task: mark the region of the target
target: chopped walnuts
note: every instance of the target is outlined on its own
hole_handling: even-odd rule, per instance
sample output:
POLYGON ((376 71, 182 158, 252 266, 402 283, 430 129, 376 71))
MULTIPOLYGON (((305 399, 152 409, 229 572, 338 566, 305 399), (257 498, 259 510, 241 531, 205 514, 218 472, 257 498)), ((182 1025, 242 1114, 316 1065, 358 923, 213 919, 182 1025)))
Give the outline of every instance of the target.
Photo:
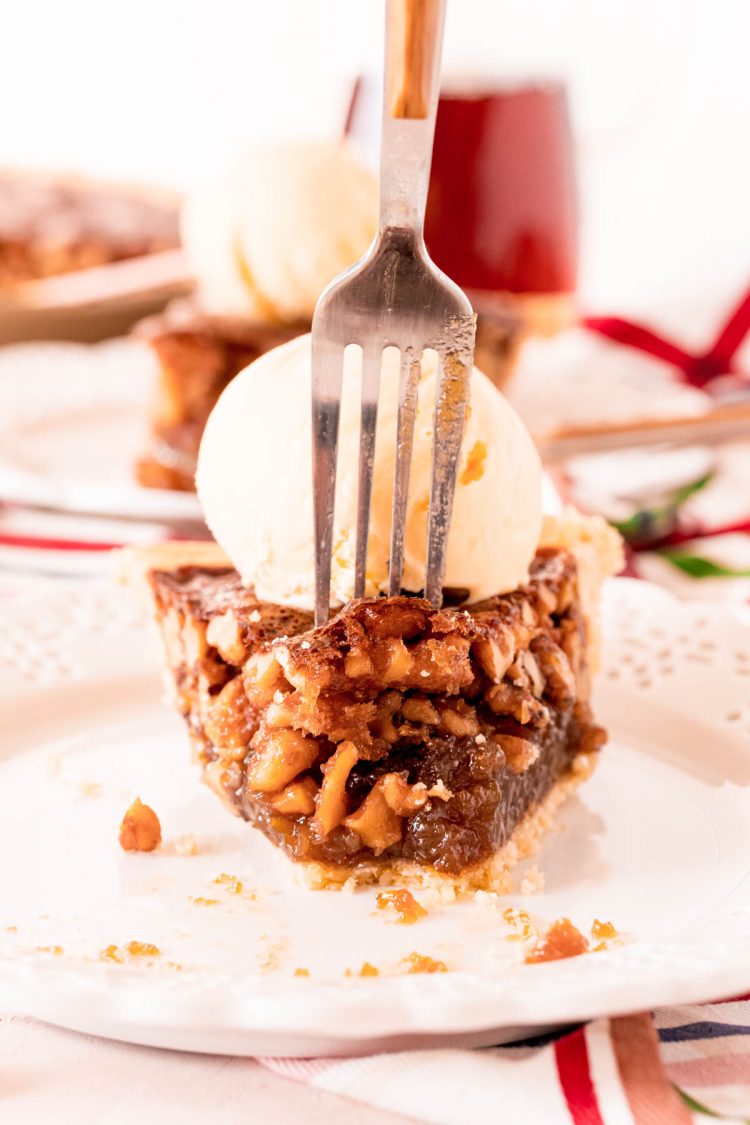
POLYGON ((119 842, 123 850, 130 852, 152 852, 160 845, 162 839, 160 822, 156 814, 151 807, 142 803, 140 798, 136 798, 124 815, 119 832, 119 842))

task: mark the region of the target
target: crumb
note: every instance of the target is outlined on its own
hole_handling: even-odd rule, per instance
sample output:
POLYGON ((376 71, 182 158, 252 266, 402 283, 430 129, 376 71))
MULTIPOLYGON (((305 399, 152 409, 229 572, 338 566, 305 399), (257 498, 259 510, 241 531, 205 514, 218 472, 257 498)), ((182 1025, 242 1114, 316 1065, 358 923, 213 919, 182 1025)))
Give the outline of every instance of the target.
POLYGON ((427 973, 447 972, 447 967, 444 962, 432 958, 428 956, 412 952, 407 957, 402 960, 401 964, 408 974, 427 973))
POLYGON ((209 898, 200 896, 190 898, 190 901, 197 905, 203 905, 207 906, 219 904, 219 900, 214 898, 209 898))
POLYGON ((93 782, 85 782, 80 784, 79 791, 83 796, 90 797, 97 797, 101 795, 102 789, 101 784, 93 782))
POLYGON ((310 973, 309 969, 303 967, 299 967, 294 970, 294 977, 309 977, 310 973))
POLYGON ((120 844, 124 851, 150 852, 156 849, 161 842, 161 826, 157 815, 149 806, 142 803, 139 797, 135 799, 125 814, 120 827, 119 838, 120 844))
POLYGON ((589 951, 589 943, 582 933, 574 926, 568 918, 563 917, 554 922, 543 937, 532 949, 528 951, 524 959, 526 963, 538 963, 563 959, 580 955, 589 951))
POLYGON ((403 889, 399 890, 388 890, 378 893, 376 899, 378 910, 388 911, 396 916, 398 923, 410 925, 415 923, 418 919, 427 915, 427 911, 414 897, 410 891, 403 889))
POLYGON ((543 889, 545 884, 545 878, 543 874, 535 864, 526 873, 520 884, 520 893, 525 896, 532 894, 543 889))
POLYGON ((5 932, 11 934, 16 934, 18 931, 18 927, 14 925, 10 925, 5 927, 5 932))
POLYGON ((266 950, 266 954, 262 961, 260 961, 259 968, 261 973, 271 972, 277 970, 281 967, 281 957, 288 950, 289 943, 288 939, 280 939, 266 933, 260 934, 260 940, 264 945, 266 950))
POLYGON ((446 802, 452 799, 454 794, 445 784, 443 780, 439 779, 427 792, 429 796, 442 800, 446 802))
POLYGON ((124 963, 127 956, 133 957, 148 956, 154 957, 162 955, 160 949, 153 944, 136 941, 130 941, 123 948, 112 944, 99 952, 99 960, 114 962, 120 964, 124 963))
POLYGON ((113 944, 100 951, 99 955, 99 959, 105 961, 112 961, 118 963, 124 963, 125 957, 122 950, 113 944))
POLYGON ((356 974, 354 972, 351 968, 347 968, 344 972, 344 977, 351 978, 355 976, 364 977, 376 977, 380 975, 380 970, 369 962, 364 962, 356 974))
POLYGON ((510 941, 525 940, 534 936, 534 932, 531 924, 531 920, 527 911, 521 909, 507 908, 501 913, 504 920, 514 931, 506 939, 510 941))
POLYGON ((235 894, 241 894, 243 891, 243 883, 234 876, 226 873, 222 873, 213 880, 213 884, 225 886, 228 893, 235 894))
POLYGON ((591 952, 595 952, 606 951, 608 948, 606 942, 602 941, 596 945, 591 948, 591 952))
POLYGON ((36 947, 37 952, 53 954, 54 955, 62 955, 64 951, 62 947, 58 945, 54 945, 50 946, 42 946, 36 947))
POLYGON ((598 919, 594 919, 591 929, 591 934, 594 939, 600 940, 613 938, 617 936, 618 932, 611 922, 602 922, 598 919))
POLYGON ((275 947, 271 946, 268 950, 267 954, 260 964, 260 971, 263 973, 275 971, 280 968, 281 961, 280 954, 283 950, 282 947, 275 947))
POLYGON ((177 838, 174 845, 175 851, 178 855, 185 856, 193 856, 198 854, 198 846, 196 838, 191 834, 184 834, 177 838))
POLYGON ((125 947, 125 951, 131 956, 158 956, 162 953, 158 947, 150 943, 145 943, 137 941, 130 941, 125 947))

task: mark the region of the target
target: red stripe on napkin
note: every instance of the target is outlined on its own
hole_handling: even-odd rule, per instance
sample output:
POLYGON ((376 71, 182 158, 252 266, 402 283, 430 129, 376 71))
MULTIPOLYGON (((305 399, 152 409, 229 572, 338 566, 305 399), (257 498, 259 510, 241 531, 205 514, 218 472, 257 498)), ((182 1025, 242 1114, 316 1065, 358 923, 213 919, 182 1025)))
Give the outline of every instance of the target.
POLYGON ((555 1042, 555 1058, 561 1087, 569 1110, 575 1125, 604 1125, 599 1109, 591 1076, 584 1029, 580 1029, 555 1042))
POLYGON ((24 535, 0 534, 0 546, 8 546, 22 548, 55 550, 60 551, 108 551, 125 546, 121 543, 41 537, 24 535))
POLYGON ((667 1078, 660 1056, 658 1037, 650 1015, 642 1014, 610 1020, 610 1033, 623 1088, 636 1125, 658 1125, 663 1122, 672 1125, 692 1125, 692 1116, 667 1078))
POLYGON ((716 1001, 713 1003, 730 1003, 750 1001, 750 993, 734 996, 721 1000, 716 1001))

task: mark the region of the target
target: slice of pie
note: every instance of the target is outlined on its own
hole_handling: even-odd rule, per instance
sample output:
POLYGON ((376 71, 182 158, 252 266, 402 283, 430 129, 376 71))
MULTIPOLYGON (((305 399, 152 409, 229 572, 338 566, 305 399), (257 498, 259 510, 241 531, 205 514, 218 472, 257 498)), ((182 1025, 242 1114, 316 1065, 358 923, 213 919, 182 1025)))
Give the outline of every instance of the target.
POLYGON ((179 245, 177 200, 133 187, 109 185, 72 177, 36 171, 22 171, 0 170, 0 290, 26 282, 175 248, 179 245))
POLYGON ((323 628, 314 628, 310 613, 259 601, 213 544, 168 544, 134 553, 147 584, 164 645, 169 678, 205 779, 232 811, 250 822, 305 870, 315 886, 377 881, 448 882, 459 892, 471 889, 510 890, 512 865, 532 852, 558 804, 589 774, 607 737, 592 717, 589 701, 591 675, 596 665, 596 616, 601 582, 620 567, 620 540, 601 520, 573 517, 548 521, 526 585, 478 604, 435 608, 417 596, 367 598, 348 603, 323 628))
POLYGON ((137 327, 137 336, 147 342, 157 361, 157 381, 150 414, 148 443, 136 465, 136 478, 143 486, 193 492, 198 449, 206 422, 221 393, 232 379, 259 356, 309 330, 309 322, 292 325, 265 324, 234 318, 211 316, 202 313, 193 303, 186 301, 172 304, 165 313, 142 322, 137 327))

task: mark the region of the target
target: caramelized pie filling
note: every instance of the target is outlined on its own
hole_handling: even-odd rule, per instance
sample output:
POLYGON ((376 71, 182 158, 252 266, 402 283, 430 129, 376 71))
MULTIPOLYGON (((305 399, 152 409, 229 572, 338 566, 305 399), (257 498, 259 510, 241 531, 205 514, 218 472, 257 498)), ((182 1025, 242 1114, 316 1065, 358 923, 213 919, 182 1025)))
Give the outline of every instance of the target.
POLYGON ((185 568, 152 573, 151 580, 175 689, 206 779, 230 806, 294 859, 345 868, 407 860, 454 876, 488 859, 507 842, 521 820, 569 770, 577 755, 598 750, 606 738, 589 713, 585 623, 578 598, 576 562, 570 552, 549 548, 538 551, 527 586, 470 607, 435 610, 421 598, 403 596, 352 601, 321 629, 313 629, 310 614, 258 601, 230 569, 185 568))

